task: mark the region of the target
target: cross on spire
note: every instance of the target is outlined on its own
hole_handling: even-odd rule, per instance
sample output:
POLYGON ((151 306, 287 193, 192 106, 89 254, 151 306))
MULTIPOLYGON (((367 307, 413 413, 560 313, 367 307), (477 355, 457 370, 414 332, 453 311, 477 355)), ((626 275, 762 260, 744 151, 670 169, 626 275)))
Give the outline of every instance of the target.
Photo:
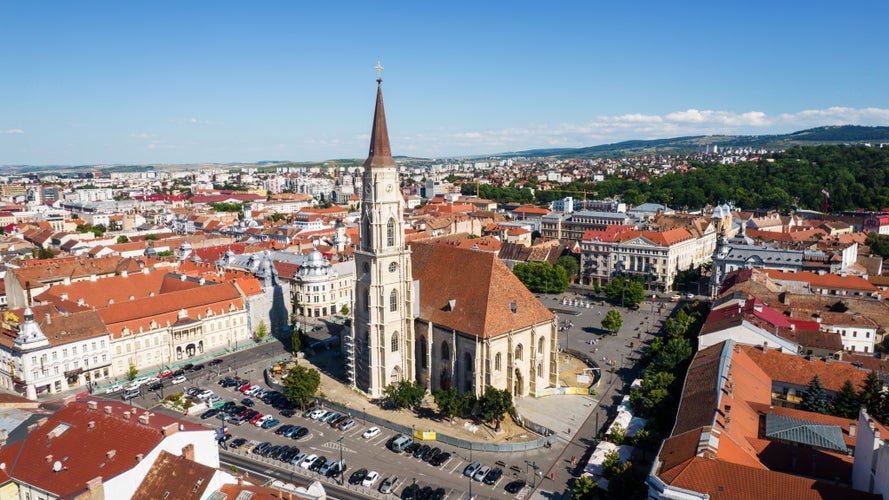
POLYGON ((374 69, 376 69, 378 73, 377 83, 381 83, 382 79, 381 76, 381 72, 384 68, 381 65, 380 61, 378 60, 377 64, 374 69))

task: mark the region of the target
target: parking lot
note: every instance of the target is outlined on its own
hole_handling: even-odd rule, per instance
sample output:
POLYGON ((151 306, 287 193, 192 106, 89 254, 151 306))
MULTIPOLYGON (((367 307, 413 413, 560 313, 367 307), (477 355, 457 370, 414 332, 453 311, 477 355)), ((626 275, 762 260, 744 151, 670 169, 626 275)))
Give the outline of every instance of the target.
MULTIPOLYGON (((415 498, 464 499, 471 488, 472 494, 482 498, 523 498, 531 489, 523 483, 512 493, 507 492, 506 486, 517 481, 531 481, 534 476, 534 462, 524 463, 513 458, 522 454, 475 453, 434 442, 417 442, 400 452, 391 451, 386 445, 400 434, 380 426, 378 433, 364 437, 367 430, 374 426, 363 422, 359 415, 341 415, 354 423, 345 431, 320 420, 326 409, 320 409, 316 419, 306 417, 298 411, 291 416, 256 397, 246 396, 234 387, 223 387, 217 383, 222 377, 212 376, 210 381, 205 375, 192 377, 188 383, 165 389, 168 393, 181 391, 185 387, 192 388, 200 410, 179 417, 196 421, 207 427, 218 430, 224 426, 232 437, 220 445, 220 452, 238 454, 262 464, 275 465, 296 475, 325 482, 339 481, 339 475, 322 473, 321 465, 326 461, 337 462, 342 454, 346 467, 343 479, 346 487, 368 496, 385 496, 378 491, 385 480, 398 477, 391 494, 401 496, 405 488, 415 491, 415 498), (219 397, 218 404, 232 402, 229 406, 258 412, 261 416, 252 415, 251 419, 258 423, 266 415, 279 422, 264 428, 243 420, 240 424, 225 423, 215 414, 206 415, 203 400, 219 397), (485 483, 483 475, 474 480, 463 474, 466 466, 479 461, 479 468, 500 469, 502 474, 485 483), (362 469, 378 473, 377 479, 370 484, 362 484, 362 478, 356 478, 355 484, 348 484, 352 474, 362 469), (275 433, 284 426, 299 426, 307 430, 300 436, 275 433), (310 454, 318 457, 312 471, 304 461, 310 454), (438 448, 439 460, 434 460, 432 448, 438 448), (246 397, 253 403, 251 407, 242 404, 246 397), (264 449, 255 449, 265 442, 264 449), (204 398, 196 397, 201 392, 204 398)), ((155 406, 153 410, 178 415, 160 406, 155 406)))

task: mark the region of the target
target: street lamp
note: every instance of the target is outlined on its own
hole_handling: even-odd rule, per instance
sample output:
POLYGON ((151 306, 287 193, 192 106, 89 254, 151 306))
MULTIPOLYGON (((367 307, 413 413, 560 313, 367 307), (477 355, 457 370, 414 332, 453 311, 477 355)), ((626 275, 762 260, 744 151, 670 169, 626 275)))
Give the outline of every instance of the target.
POLYGON ((365 426, 367 422, 366 419, 367 412, 366 411, 366 407, 367 406, 363 407, 363 418, 364 424, 365 426))
POLYGON ((339 474, 340 476, 339 483, 341 486, 344 482, 344 474, 343 451, 343 447, 342 443, 344 436, 341 436, 337 441, 339 444, 340 457, 339 466, 339 474))

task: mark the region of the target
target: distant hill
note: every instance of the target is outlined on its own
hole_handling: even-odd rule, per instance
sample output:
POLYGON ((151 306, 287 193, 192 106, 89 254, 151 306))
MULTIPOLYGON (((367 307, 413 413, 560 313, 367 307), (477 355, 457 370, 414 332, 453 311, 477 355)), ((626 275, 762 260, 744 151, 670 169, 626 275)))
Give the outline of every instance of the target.
POLYGON ((537 149, 496 155, 502 157, 526 156, 531 157, 588 158, 631 156, 654 154, 667 154, 696 152, 701 145, 717 145, 721 148, 725 147, 738 148, 747 147, 771 150, 783 150, 793 146, 803 146, 823 144, 875 142, 876 143, 889 143, 889 127, 872 127, 849 125, 842 126, 826 126, 780 135, 738 136, 730 135, 708 136, 690 136, 651 140, 633 140, 582 148, 537 149))

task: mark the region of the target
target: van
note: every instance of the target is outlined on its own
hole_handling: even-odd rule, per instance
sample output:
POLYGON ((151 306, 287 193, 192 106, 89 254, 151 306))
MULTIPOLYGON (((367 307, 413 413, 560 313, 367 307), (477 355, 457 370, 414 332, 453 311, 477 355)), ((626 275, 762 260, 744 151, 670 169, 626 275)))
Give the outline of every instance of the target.
POLYGON ((396 453, 400 453, 409 447, 413 443, 413 439, 409 436, 401 435, 393 441, 390 445, 390 449, 396 453))
POLYGON ((122 396, 123 400, 128 400, 132 399, 141 395, 141 393, 138 387, 133 388, 129 388, 125 389, 122 396))

